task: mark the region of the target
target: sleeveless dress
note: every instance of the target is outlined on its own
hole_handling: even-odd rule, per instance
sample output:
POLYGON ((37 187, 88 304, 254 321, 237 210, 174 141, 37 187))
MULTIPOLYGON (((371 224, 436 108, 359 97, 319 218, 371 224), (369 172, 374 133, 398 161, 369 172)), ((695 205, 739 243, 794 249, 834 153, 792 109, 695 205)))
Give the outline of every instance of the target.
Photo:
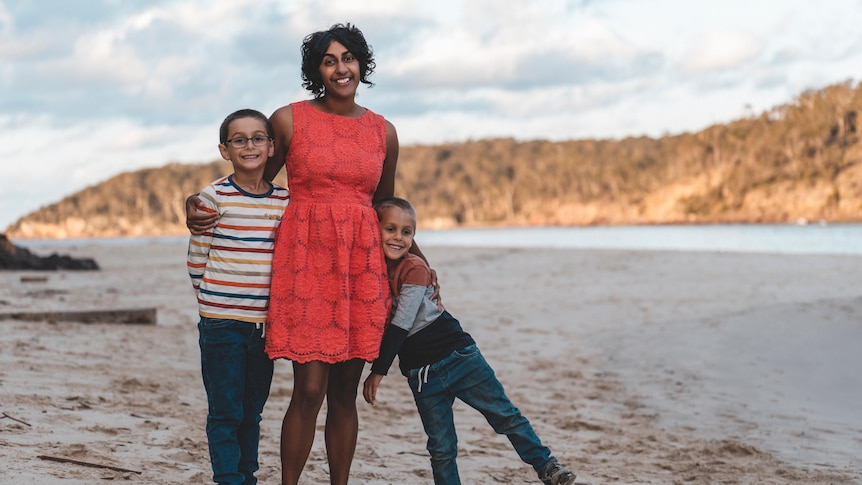
POLYGON ((271 359, 284 358, 300 363, 315 361, 335 363, 357 358, 371 362, 377 357, 391 302, 377 216, 371 205, 381 174, 386 151, 386 130, 384 117, 367 110, 357 119, 321 112, 306 101, 291 104, 294 128, 292 139, 285 162, 291 199, 285 211, 276 237, 272 267, 272 278, 266 335, 266 352, 271 359))

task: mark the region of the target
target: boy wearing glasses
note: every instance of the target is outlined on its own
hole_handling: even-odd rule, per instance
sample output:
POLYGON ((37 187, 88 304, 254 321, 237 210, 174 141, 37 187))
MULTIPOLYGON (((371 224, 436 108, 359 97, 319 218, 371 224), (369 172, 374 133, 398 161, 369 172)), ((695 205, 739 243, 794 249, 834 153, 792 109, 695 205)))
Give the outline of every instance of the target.
POLYGON ((264 328, 268 309, 274 236, 289 198, 288 190, 264 180, 263 175, 267 160, 274 152, 272 127, 267 117, 257 110, 243 109, 230 114, 221 124, 219 150, 223 158, 231 161, 234 172, 209 184, 199 195, 205 210, 220 215, 217 224, 204 234, 190 236, 187 266, 198 301, 200 320, 198 324, 202 374, 208 402, 206 430, 214 481, 220 484, 256 484, 254 472, 258 470, 258 454, 261 414, 268 397, 273 374, 273 363, 264 352, 264 328))

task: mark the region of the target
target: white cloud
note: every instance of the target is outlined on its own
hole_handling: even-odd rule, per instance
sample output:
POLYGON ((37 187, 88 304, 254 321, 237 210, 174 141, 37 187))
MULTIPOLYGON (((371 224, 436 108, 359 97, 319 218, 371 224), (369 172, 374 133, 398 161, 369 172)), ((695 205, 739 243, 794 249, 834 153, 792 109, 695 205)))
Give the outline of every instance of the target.
POLYGON ((690 41, 688 49, 682 61, 682 70, 699 73, 723 70, 739 67, 757 57, 763 50, 763 44, 756 36, 740 30, 722 29, 702 33, 690 41))
POLYGON ((469 85, 479 86, 519 85, 524 78, 530 83, 566 84, 592 76, 579 74, 584 71, 593 71, 600 62, 622 65, 632 62, 641 52, 627 42, 604 22, 594 18, 579 19, 565 13, 560 2, 523 3, 518 9, 502 9, 494 2, 471 2, 456 22, 441 26, 435 35, 418 35, 411 50, 403 53, 393 68, 393 73, 401 78, 410 79, 415 87, 434 88, 469 85))

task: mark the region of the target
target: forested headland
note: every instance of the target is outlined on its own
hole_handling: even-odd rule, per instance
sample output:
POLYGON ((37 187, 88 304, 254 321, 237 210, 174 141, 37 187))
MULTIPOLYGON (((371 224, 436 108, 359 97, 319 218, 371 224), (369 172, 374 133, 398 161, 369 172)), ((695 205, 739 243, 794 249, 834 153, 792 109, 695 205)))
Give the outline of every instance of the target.
MULTIPOLYGON (((652 138, 586 139, 568 141, 485 139, 438 145, 402 146, 395 192, 416 204, 422 227, 525 225, 600 225, 706 223, 778 223, 804 221, 862 222, 862 148, 861 139, 862 85, 846 82, 801 94, 797 99, 764 112, 696 132, 652 138)), ((6 230, 11 238, 93 237, 186 234, 182 205, 185 197, 230 170, 230 164, 221 160, 203 164, 175 164, 120 174, 23 217, 6 230)), ((285 183, 283 171, 276 182, 285 183)))

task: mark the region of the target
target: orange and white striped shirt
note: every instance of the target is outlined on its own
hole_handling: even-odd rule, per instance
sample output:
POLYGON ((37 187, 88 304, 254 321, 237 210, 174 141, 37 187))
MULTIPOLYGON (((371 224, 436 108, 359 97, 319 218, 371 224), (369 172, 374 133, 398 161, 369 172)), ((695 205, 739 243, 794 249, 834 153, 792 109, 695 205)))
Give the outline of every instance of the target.
POLYGON ((200 196, 207 210, 220 214, 217 224, 212 230, 200 236, 192 235, 189 242, 187 265, 189 274, 198 299, 200 315, 209 318, 230 319, 254 323, 266 321, 269 301, 272 259, 276 231, 289 200, 288 190, 274 184, 268 192, 261 194, 251 194, 238 187, 233 181, 231 175, 215 181, 201 191, 200 196))

